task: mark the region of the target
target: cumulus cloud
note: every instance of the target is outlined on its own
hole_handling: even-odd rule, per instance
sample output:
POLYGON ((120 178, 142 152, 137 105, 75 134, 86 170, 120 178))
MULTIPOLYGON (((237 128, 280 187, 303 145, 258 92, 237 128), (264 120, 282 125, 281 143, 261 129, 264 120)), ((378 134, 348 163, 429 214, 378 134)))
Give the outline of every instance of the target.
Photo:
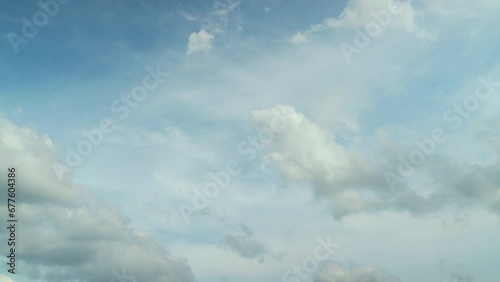
POLYGON ((318 270, 314 277, 314 282, 366 282, 400 282, 401 280, 397 277, 388 273, 381 269, 373 266, 362 266, 352 263, 345 264, 333 262, 328 262, 322 266, 320 270, 318 270))
POLYGON ((342 29, 350 30, 365 29, 371 23, 376 22, 381 12, 385 12, 396 11, 390 14, 390 19, 387 28, 394 30, 403 30, 422 38, 433 38, 431 34, 418 26, 417 19, 420 13, 412 6, 411 1, 391 0, 376 0, 372 1, 354 0, 350 0, 341 14, 338 18, 327 18, 322 23, 313 25, 306 30, 297 32, 288 39, 289 42, 295 44, 302 44, 307 42, 309 37, 314 34, 333 30, 342 29))
MULTIPOLYGON (((83 189, 76 186, 69 179, 60 183, 49 165, 55 160, 55 154, 50 137, 41 136, 31 129, 19 127, 4 118, 0 122, 0 154, 10 161, 7 165, 17 166, 19 187, 18 200, 24 204, 18 211, 18 216, 23 222, 23 231, 18 234, 20 245, 18 249, 18 257, 22 259, 27 273, 32 280, 59 281, 75 280, 80 281, 108 281, 118 275, 126 275, 138 280, 151 281, 172 281, 173 277, 179 281, 195 281, 193 274, 185 259, 172 256, 149 234, 133 229, 128 219, 119 208, 109 206, 99 201, 83 189)), ((0 174, 0 181, 6 183, 5 174, 0 174)), ((6 214, 2 213, 3 221, 6 214)))
POLYGON ((212 48, 212 42, 215 37, 214 35, 210 33, 203 29, 202 28, 199 32, 195 32, 190 35, 189 37, 187 50, 187 54, 190 55, 197 52, 209 52, 212 48))
POLYGON ((272 161, 278 165, 285 173, 289 177, 295 180, 312 180, 316 178, 322 178, 317 181, 334 182, 342 177, 345 173, 346 166, 348 161, 348 155, 344 147, 332 141, 322 129, 307 120, 303 114, 296 112, 292 106, 279 105, 274 108, 258 111, 253 111, 253 119, 259 124, 266 126, 271 127, 272 118, 276 113, 282 119, 287 121, 286 129, 279 133, 278 139, 282 144, 284 151, 293 152, 293 156, 285 160, 283 153, 279 152, 272 152, 264 156, 266 161, 272 161))
POLYGON ((275 134, 272 145, 263 150, 261 157, 263 162, 274 165, 289 180, 308 184, 319 198, 326 201, 330 205, 333 216, 339 219, 350 214, 391 210, 401 210, 416 214, 425 214, 435 212, 449 205, 480 205, 500 215, 500 194, 497 183, 500 179, 493 171, 498 171, 498 163, 485 166, 472 166, 458 163, 444 156, 431 156, 423 166, 418 168, 425 173, 426 177, 430 177, 435 187, 434 191, 424 194, 417 187, 413 187, 406 182, 399 183, 397 187, 391 188, 385 177, 387 171, 397 169, 400 164, 398 156, 407 151, 412 151, 401 144, 394 144, 381 140, 381 147, 385 148, 379 157, 384 158, 386 162, 375 162, 351 148, 337 142, 334 134, 321 128, 307 119, 304 114, 296 111, 294 107, 285 105, 279 105, 268 109, 253 111, 253 119, 258 126, 272 128, 274 117, 286 121, 286 127, 275 134))
POLYGON ((340 217, 346 214, 388 207, 389 202, 381 198, 383 194, 377 195, 370 193, 374 187, 379 188, 381 192, 387 192, 387 186, 380 170, 370 164, 368 160, 357 154, 349 152, 345 147, 335 141, 335 136, 325 131, 315 124, 309 121, 302 113, 296 112, 294 107, 283 105, 279 105, 273 108, 263 110, 253 111, 254 121, 259 125, 265 127, 272 127, 273 117, 277 116, 281 119, 286 121, 285 129, 277 133, 274 140, 275 147, 263 151, 262 160, 267 163, 274 164, 289 180, 304 182, 310 184, 318 196, 329 198, 334 205, 335 214, 340 217))

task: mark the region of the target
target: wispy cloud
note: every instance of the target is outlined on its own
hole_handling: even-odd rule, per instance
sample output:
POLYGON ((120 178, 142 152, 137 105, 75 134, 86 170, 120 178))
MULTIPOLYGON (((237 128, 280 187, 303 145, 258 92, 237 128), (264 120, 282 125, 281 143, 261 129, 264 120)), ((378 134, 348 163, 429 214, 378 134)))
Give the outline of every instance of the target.
POLYGON ((226 0, 228 1, 219 1, 215 2, 212 9, 209 13, 209 15, 203 18, 194 16, 184 13, 185 17, 190 21, 202 21, 202 26, 198 32, 194 32, 189 35, 187 50, 187 54, 190 55, 198 52, 207 53, 213 48, 213 42, 217 35, 222 35, 228 29, 230 14, 234 12, 238 7, 242 1, 226 0))
POLYGON ((324 32, 341 29, 350 30, 362 29, 368 31, 376 29, 383 29, 386 24, 390 30, 403 30, 422 38, 433 38, 432 34, 419 27, 417 23, 419 12, 415 10, 410 0, 380 0, 372 1, 350 0, 344 10, 338 18, 327 18, 321 23, 312 25, 307 29, 296 33, 288 38, 289 43, 300 44, 306 43, 311 36, 324 32))

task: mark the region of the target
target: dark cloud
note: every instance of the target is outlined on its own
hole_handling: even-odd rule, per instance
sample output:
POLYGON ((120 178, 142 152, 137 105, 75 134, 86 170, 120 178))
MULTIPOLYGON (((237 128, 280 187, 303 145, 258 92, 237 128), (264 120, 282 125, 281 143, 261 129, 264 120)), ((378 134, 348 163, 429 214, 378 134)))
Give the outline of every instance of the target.
POLYGON ((258 258, 262 260, 262 256, 267 253, 267 249, 262 243, 257 240, 253 238, 253 232, 249 226, 242 224, 241 227, 241 231, 244 235, 235 235, 233 234, 227 235, 225 236, 223 243, 239 254, 244 257, 249 259, 258 258))

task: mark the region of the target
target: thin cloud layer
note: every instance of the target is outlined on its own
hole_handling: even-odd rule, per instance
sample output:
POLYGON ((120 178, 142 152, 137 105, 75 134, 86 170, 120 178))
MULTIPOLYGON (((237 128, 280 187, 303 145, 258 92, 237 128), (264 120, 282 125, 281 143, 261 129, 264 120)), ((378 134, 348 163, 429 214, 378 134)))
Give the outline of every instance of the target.
POLYGON ((320 270, 316 273, 314 278, 314 282, 386 282, 402 282, 399 278, 393 275, 389 274, 382 270, 376 267, 370 266, 360 266, 356 264, 352 263, 344 264, 340 263, 328 262, 322 266, 320 270))
POLYGON ((421 38, 433 38, 434 36, 420 27, 417 22, 419 13, 412 5, 412 1, 402 0, 378 0, 372 1, 354 0, 350 0, 341 14, 338 18, 327 18, 322 23, 313 25, 308 29, 304 31, 300 31, 291 36, 288 41, 296 45, 306 43, 311 36, 318 33, 342 29, 349 30, 354 30, 358 29, 365 30, 381 29, 402 30, 421 38))

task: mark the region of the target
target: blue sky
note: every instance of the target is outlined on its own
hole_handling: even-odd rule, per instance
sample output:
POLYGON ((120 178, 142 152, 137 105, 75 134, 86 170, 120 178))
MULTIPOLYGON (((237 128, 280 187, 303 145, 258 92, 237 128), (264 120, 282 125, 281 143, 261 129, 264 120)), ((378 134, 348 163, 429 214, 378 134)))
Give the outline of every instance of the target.
POLYGON ((465 1, 398 0, 298 1, 147 1, 143 0, 107 1, 10 1, 0 4, 0 152, 2 166, 16 165, 20 171, 19 220, 25 227, 19 230, 19 272, 10 276, 4 266, 0 271, 0 281, 119 281, 118 272, 124 281, 311 281, 315 282, 350 281, 495 281, 498 277, 500 194, 498 173, 500 141, 498 137, 500 78, 498 15, 500 5, 493 0, 465 1), (22 31, 44 13, 43 4, 49 3, 51 14, 31 37, 22 31), (314 253, 325 239, 339 246, 323 260, 314 253), (23 36, 27 43, 13 43, 12 36, 23 36))

